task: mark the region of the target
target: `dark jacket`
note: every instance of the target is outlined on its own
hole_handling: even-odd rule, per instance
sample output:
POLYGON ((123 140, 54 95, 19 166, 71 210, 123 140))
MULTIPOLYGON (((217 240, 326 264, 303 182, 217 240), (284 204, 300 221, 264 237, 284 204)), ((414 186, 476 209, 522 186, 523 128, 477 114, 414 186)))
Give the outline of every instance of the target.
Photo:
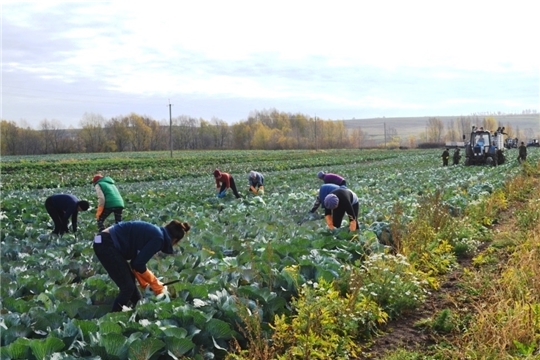
POLYGON ((332 215, 334 226, 339 227, 335 224, 340 224, 345 214, 348 214, 350 218, 356 219, 357 215, 353 208, 353 204, 358 203, 358 198, 354 192, 349 189, 345 188, 338 188, 330 193, 337 196, 339 200, 338 207, 332 210, 328 209, 325 209, 325 215, 332 215))
POLYGON ((172 241, 166 229, 143 221, 129 221, 116 224, 109 229, 109 232, 116 248, 119 249, 123 257, 127 260, 131 260, 130 264, 132 269, 136 270, 137 272, 142 273, 146 271, 146 264, 154 255, 160 251, 168 254, 173 254, 172 241))
POLYGON ((79 199, 75 196, 70 194, 54 194, 47 199, 47 203, 53 208, 64 212, 62 219, 63 223, 67 225, 70 217, 71 217, 72 228, 75 233, 77 230, 78 206, 79 199))

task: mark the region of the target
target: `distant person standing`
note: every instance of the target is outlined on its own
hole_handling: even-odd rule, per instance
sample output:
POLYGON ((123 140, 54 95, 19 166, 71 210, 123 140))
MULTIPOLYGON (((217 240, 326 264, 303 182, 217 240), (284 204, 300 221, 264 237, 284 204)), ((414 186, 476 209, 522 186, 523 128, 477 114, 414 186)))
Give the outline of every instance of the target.
POLYGON ((519 163, 522 163, 524 161, 526 161, 527 155, 527 149, 523 141, 522 141, 520 146, 519 147, 519 152, 518 157, 517 159, 519 163))
POLYGON ((249 176, 248 174, 249 189, 253 194, 258 195, 263 195, 264 193, 264 176, 259 172, 254 171, 250 171, 249 176))
POLYGON ((449 154, 449 149, 447 148, 443 151, 442 156, 443 166, 448 166, 449 154))
POLYGON ((460 161, 461 157, 460 150, 459 148, 456 148, 453 154, 453 165, 458 165, 460 161))
POLYGON ((237 190, 233 176, 226 172, 222 172, 217 168, 213 173, 214 178, 216 183, 217 191, 217 198, 223 198, 226 194, 226 190, 230 188, 233 192, 234 196, 238 199, 241 198, 237 190))
POLYGON ((79 211, 87 211, 89 207, 89 202, 84 200, 79 200, 76 196, 69 194, 55 194, 48 197, 45 202, 45 207, 47 211, 54 223, 54 228, 52 233, 56 235, 62 235, 65 233, 69 232, 69 220, 71 216, 72 231, 77 232, 77 220, 79 211))
POLYGON ((92 182, 96 191, 98 199, 98 207, 96 213, 96 218, 99 232, 105 229, 104 222, 111 213, 114 213, 115 222, 116 224, 122 221, 122 215, 124 207, 124 201, 112 178, 108 176, 105 177, 99 173, 93 177, 92 182))
POLYGON ((317 175, 317 177, 321 180, 326 184, 335 184, 339 186, 347 186, 346 180, 341 176, 337 174, 331 173, 327 173, 323 171, 319 171, 317 175))

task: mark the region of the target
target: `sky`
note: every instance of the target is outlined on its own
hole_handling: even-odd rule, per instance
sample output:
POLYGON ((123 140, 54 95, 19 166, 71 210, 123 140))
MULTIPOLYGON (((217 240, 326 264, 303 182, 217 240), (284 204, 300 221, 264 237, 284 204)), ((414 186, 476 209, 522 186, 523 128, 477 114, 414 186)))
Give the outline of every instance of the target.
POLYGON ((246 120, 253 112, 271 110, 333 120, 362 119, 381 117, 455 116, 489 112, 518 113, 529 109, 540 111, 540 58, 539 54, 537 4, 533 0, 497 1, 340 0, 201 1, 27 1, 1 0, 1 118, 38 129, 43 120, 53 120, 65 127, 80 127, 82 119, 97 115, 108 119, 133 113, 162 121, 183 115, 208 121, 222 120, 231 124, 246 120))

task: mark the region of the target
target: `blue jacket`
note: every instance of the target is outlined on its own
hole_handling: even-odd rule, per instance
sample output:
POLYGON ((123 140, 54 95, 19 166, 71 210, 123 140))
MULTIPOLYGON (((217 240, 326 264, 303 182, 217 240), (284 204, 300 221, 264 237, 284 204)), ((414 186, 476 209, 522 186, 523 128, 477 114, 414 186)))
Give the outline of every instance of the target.
POLYGON ((140 273, 146 272, 146 264, 154 255, 160 251, 168 254, 173 254, 172 241, 166 229, 143 221, 128 221, 116 224, 109 229, 109 232, 116 248, 119 249, 122 255, 126 260, 130 260, 131 268, 140 273))
POLYGON ((255 178, 252 178, 252 177, 248 175, 249 186, 263 186, 264 184, 264 177, 261 173, 257 172, 253 172, 255 173, 255 178))
POLYGON ((322 205, 324 209, 324 200, 328 194, 329 194, 333 191, 342 188, 338 185, 330 183, 329 183, 328 184, 324 184, 320 187, 318 196, 317 196, 316 200, 311 209, 310 212, 315 212, 321 204, 323 204, 322 205))

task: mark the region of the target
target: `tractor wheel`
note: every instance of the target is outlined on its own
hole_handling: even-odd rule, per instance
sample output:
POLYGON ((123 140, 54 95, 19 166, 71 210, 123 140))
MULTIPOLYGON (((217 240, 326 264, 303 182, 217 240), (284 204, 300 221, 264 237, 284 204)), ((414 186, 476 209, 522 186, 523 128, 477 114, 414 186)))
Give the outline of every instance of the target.
POLYGON ((466 157, 464 163, 465 166, 469 166, 471 165, 470 162, 470 158, 468 157, 466 157))

